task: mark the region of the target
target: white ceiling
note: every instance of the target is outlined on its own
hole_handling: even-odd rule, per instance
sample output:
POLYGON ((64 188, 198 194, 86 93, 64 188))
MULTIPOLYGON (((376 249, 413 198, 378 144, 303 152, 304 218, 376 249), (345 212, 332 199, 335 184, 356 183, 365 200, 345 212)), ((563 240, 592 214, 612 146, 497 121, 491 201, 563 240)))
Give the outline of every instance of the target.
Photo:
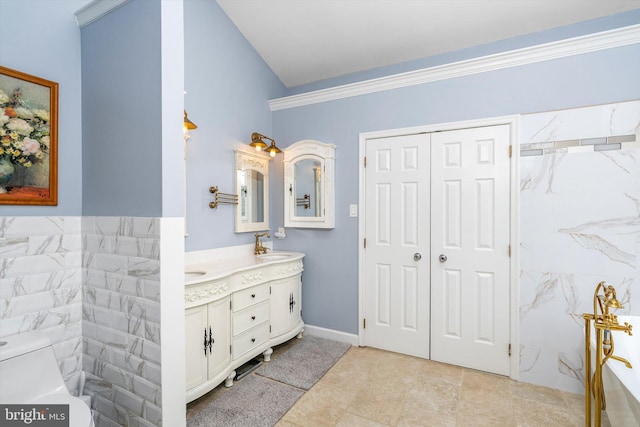
POLYGON ((470 47, 639 8, 640 0, 217 0, 217 2, 284 84, 291 87, 342 75, 470 47))

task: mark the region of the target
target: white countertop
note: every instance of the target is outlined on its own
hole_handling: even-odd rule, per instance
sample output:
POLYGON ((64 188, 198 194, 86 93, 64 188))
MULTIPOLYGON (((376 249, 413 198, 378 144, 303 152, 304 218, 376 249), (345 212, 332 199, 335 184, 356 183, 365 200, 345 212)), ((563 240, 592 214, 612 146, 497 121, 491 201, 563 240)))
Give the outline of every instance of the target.
POLYGON ((263 255, 248 255, 225 259, 220 259, 214 258, 206 261, 200 260, 185 265, 185 286, 187 286, 220 279, 242 271, 251 270, 259 267, 289 262, 302 259, 305 255, 305 253, 276 251, 278 252, 269 252, 263 255), (189 274, 194 272, 199 274, 189 274))

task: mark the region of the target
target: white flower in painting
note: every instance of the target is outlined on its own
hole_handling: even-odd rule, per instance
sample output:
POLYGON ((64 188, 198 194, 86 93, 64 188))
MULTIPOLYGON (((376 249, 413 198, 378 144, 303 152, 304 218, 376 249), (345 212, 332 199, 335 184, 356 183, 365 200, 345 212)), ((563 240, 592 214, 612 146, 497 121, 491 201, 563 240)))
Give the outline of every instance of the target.
POLYGON ((11 130, 19 134, 24 135, 30 135, 34 128, 30 126, 25 120, 18 118, 14 118, 9 120, 9 122, 6 127, 11 130))
POLYGON ((31 138, 25 138, 24 137, 22 150, 24 155, 26 156, 38 153, 40 150, 40 145, 38 141, 31 138))
POLYGON ((30 120, 34 118, 34 117, 33 113, 29 110, 23 107, 20 107, 15 110, 18 117, 24 119, 30 120))
POLYGON ((7 96, 5 92, 3 92, 0 88, 0 104, 5 104, 9 102, 10 100, 9 96, 7 96))
POLYGON ((1 127, 9 121, 10 117, 4 114, 4 110, 0 109, 0 127, 1 127))
POLYGON ((50 142, 50 138, 49 136, 46 136, 42 137, 40 142, 48 148, 49 148, 50 142))
POLYGON ((48 122, 50 118, 49 113, 48 111, 41 109, 34 109, 33 112, 34 115, 38 117, 47 122, 48 122))

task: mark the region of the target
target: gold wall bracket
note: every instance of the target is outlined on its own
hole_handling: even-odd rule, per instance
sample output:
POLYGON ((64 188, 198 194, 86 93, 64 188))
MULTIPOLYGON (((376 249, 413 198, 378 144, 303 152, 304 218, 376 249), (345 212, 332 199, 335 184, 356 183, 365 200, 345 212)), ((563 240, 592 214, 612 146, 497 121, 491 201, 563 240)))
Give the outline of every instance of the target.
POLYGON ((215 200, 209 203, 209 207, 212 209, 217 209, 220 204, 238 205, 238 194, 225 193, 219 192, 218 186, 213 186, 209 188, 209 192, 215 196, 215 200))

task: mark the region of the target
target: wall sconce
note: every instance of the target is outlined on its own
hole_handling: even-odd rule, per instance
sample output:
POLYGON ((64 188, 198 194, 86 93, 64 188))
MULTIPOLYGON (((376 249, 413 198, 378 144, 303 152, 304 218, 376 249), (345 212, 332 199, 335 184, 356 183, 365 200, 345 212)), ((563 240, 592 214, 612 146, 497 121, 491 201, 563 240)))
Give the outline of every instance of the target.
POLYGON ((183 129, 184 137, 185 141, 189 139, 190 137, 188 133, 190 129, 191 130, 197 129, 197 125, 194 123, 188 118, 186 110, 184 110, 184 116, 183 129))
POLYGON ((276 157, 274 156, 282 151, 275 145, 275 140, 259 133, 253 132, 251 136, 252 142, 248 145, 255 147, 256 151, 260 151, 262 148, 269 153, 271 157, 276 157), (269 145, 262 140, 265 139, 271 141, 271 144, 269 145))

